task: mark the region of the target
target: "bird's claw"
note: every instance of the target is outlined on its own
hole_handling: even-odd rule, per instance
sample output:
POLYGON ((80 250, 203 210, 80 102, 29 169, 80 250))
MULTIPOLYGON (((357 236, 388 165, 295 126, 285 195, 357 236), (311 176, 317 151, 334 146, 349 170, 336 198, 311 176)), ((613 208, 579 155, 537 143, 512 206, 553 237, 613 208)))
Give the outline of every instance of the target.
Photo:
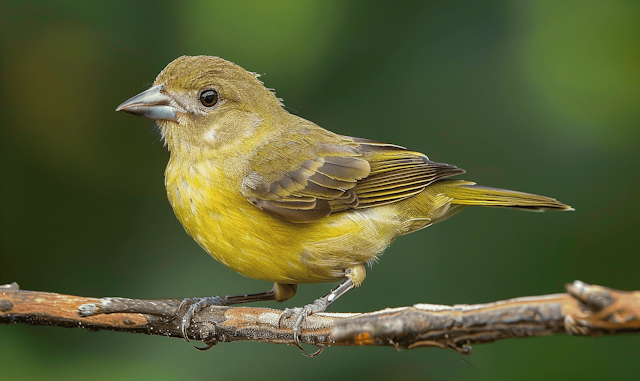
POLYGON ((321 353, 324 349, 324 347, 320 347, 317 351, 311 354, 307 354, 301 346, 300 343, 300 329, 304 319, 312 314, 325 311, 329 304, 325 296, 314 301, 314 303, 303 306, 305 307, 287 308, 281 313, 278 322, 278 327, 281 328, 283 319, 287 319, 295 316, 296 318, 293 327, 293 337, 294 343, 302 352, 306 357, 314 357, 321 353))
POLYGON ((223 305, 221 298, 217 296, 212 297, 186 298, 185 297, 179 306, 176 315, 179 316, 184 306, 189 305, 187 309, 181 318, 181 327, 180 327, 184 340, 191 344, 195 348, 199 350, 208 350, 216 343, 209 343, 206 347, 200 348, 192 344, 188 336, 187 331, 191 324, 194 315, 207 306, 216 305, 223 305))

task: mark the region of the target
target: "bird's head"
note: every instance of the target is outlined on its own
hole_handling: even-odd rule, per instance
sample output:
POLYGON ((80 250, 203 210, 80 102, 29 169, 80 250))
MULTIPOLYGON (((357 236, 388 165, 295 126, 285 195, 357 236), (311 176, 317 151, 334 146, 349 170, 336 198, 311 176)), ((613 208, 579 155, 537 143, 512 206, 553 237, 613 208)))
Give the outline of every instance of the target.
POLYGON ((258 131, 258 127, 264 123, 265 119, 283 112, 281 101, 257 79, 258 75, 252 73, 233 63, 217 57, 205 56, 182 56, 171 62, 157 77, 152 87, 122 103, 116 110, 142 116, 157 121, 164 139, 170 150, 181 147, 189 149, 217 146, 248 137, 258 131))

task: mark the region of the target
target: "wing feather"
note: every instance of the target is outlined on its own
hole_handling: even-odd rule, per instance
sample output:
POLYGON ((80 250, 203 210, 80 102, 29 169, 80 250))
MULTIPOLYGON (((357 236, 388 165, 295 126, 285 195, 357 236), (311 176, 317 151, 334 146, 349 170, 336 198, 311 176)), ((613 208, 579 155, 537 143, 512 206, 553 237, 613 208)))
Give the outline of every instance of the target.
POLYGON ((435 181, 465 172, 455 166, 431 161, 424 155, 396 145, 337 135, 307 122, 302 131, 293 129, 282 133, 280 137, 272 140, 257 149, 250 163, 249 171, 243 182, 243 192, 246 198, 257 207, 291 222, 311 222, 345 210, 368 208, 400 201, 418 194, 435 181))

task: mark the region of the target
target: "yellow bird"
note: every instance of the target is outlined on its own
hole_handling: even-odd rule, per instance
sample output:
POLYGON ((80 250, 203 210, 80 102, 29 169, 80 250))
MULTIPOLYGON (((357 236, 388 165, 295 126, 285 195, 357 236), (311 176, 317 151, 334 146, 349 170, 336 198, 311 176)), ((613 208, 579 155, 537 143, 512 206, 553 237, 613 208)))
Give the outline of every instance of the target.
POLYGON ((165 186, 174 212, 190 236, 215 259, 244 276, 274 282, 273 290, 259 294, 204 298, 193 304, 184 320, 187 325, 194 311, 206 304, 232 304, 265 300, 284 301, 294 295, 298 284, 343 281, 336 289, 303 308, 285 310, 284 317, 296 316, 294 336, 297 343, 299 326, 305 316, 322 311, 345 292, 361 285, 365 277, 365 266, 372 263, 396 238, 444 220, 470 205, 498 206, 534 210, 572 210, 569 206, 547 197, 501 189, 479 186, 470 181, 446 179, 465 172, 455 166, 431 161, 424 154, 396 145, 336 134, 284 110, 281 100, 258 80, 259 76, 221 58, 208 56, 182 56, 170 63, 157 77, 152 87, 120 105, 116 110, 155 119, 171 156, 165 174, 165 186))

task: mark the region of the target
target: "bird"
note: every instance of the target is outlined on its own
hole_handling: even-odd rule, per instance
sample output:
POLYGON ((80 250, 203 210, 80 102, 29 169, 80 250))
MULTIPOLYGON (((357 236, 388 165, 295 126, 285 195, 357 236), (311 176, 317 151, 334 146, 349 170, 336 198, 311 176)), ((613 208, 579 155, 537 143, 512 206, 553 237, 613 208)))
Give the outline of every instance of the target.
POLYGON ((260 76, 222 58, 202 55, 178 57, 161 71, 150 88, 122 103, 116 110, 154 120, 171 155, 165 173, 165 186, 173 211, 187 232, 205 251, 222 264, 247 277, 275 283, 271 290, 262 293, 189 299, 191 304, 183 320, 183 330, 196 310, 207 304, 227 305, 267 300, 284 301, 295 295, 299 284, 341 282, 336 288, 304 307, 285 309, 280 318, 295 318, 293 336, 298 347, 300 325, 306 316, 323 311, 338 298, 364 282, 366 270, 397 237, 417 231, 447 219, 467 207, 476 205, 531 210, 574 210, 569 206, 549 197, 478 185, 474 182, 449 178, 466 172, 454 165, 431 161, 426 155, 398 145, 334 133, 287 111, 279 98, 259 80, 260 76))

